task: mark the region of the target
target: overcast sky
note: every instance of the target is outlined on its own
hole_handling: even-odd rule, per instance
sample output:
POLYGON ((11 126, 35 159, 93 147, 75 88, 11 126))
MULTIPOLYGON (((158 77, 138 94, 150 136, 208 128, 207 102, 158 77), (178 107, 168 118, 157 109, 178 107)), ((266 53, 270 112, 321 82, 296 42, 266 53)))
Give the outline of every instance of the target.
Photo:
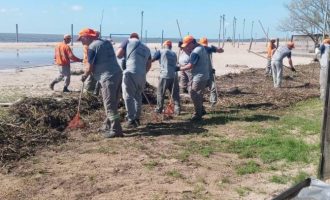
POLYGON ((136 32, 140 33, 141 29, 141 11, 144 11, 144 22, 143 27, 147 32, 149 37, 160 37, 163 29, 165 37, 179 37, 179 33, 175 19, 178 19, 183 36, 189 33, 197 38, 204 36, 210 38, 218 38, 220 15, 225 14, 226 22, 226 36, 232 36, 233 24, 233 17, 237 18, 237 37, 243 35, 243 19, 245 19, 245 29, 244 38, 250 38, 252 21, 254 21, 254 29, 253 34, 254 38, 265 37, 260 26, 258 20, 260 20, 266 30, 269 28, 269 33, 270 37, 285 37, 287 33, 278 32, 277 27, 280 21, 285 18, 288 14, 283 5, 290 0, 92 0, 69 0, 65 1, 57 0, 0 0, 0 18, 1 22, 0 33, 15 33, 15 24, 19 23, 19 32, 24 33, 40 33, 59 34, 70 33, 71 24, 74 24, 74 31, 76 35, 81 28, 88 27, 98 29, 101 22, 102 14, 102 9, 104 12, 102 26, 102 35, 108 35, 111 33, 125 33, 136 32))

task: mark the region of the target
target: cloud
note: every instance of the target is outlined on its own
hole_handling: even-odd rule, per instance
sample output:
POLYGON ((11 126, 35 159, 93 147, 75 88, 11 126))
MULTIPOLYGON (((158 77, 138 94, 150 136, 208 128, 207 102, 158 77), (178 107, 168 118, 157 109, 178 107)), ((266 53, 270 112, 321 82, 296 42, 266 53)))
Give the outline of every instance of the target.
POLYGON ((71 9, 74 11, 79 11, 83 10, 83 7, 80 5, 75 5, 71 6, 71 9))

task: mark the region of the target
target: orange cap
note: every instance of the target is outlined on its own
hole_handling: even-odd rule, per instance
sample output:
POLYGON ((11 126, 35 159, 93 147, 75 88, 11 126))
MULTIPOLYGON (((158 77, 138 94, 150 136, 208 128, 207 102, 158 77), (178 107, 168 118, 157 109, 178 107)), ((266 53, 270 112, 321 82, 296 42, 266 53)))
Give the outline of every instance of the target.
POLYGON ((82 37, 97 37, 97 33, 92 29, 86 28, 84 29, 82 29, 79 33, 78 42, 81 38, 82 37))
POLYGON ((130 34, 130 38, 134 38, 139 39, 139 35, 136 33, 134 32, 130 34))
POLYGON ((172 42, 170 40, 166 40, 163 44, 163 46, 172 46, 172 42))
POLYGON ((203 46, 208 46, 208 39, 205 37, 201 38, 200 37, 199 44, 201 44, 203 46))
POLYGON ((288 42, 287 45, 289 48, 295 48, 294 42, 288 42))
POLYGON ((186 35, 183 39, 183 42, 181 46, 183 48, 187 46, 189 44, 194 41, 194 40, 193 36, 189 35, 187 37, 186 35))
POLYGON ((323 44, 330 44, 330 38, 325 39, 323 40, 323 44))

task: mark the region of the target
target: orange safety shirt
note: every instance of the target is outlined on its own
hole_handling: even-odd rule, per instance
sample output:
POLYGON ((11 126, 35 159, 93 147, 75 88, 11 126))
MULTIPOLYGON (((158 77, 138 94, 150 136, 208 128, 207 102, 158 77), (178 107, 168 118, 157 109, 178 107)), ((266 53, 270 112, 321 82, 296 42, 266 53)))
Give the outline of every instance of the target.
POLYGON ((85 65, 88 61, 88 55, 87 57, 88 53, 88 45, 84 45, 83 48, 83 63, 85 63, 85 65))
POLYGON ((80 62, 80 59, 75 56, 72 52, 71 48, 66 44, 63 42, 60 43, 59 42, 55 48, 55 62, 57 65, 64 66, 70 66, 70 60, 74 61, 75 62, 80 62))
POLYGON ((272 56, 272 50, 276 48, 275 44, 274 44, 270 42, 269 42, 267 46, 267 58, 271 58, 272 56))

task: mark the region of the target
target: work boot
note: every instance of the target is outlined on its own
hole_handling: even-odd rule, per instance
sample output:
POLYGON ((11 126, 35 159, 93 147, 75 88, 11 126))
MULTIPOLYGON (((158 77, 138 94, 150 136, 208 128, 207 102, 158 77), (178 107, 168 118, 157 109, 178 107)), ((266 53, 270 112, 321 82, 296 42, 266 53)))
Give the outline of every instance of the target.
POLYGON ((203 120, 202 119, 202 117, 195 114, 194 114, 190 120, 191 121, 195 122, 203 120))
POLYGON ((54 87, 56 83, 55 81, 52 81, 50 85, 49 86, 51 90, 54 90, 54 87))
POLYGON ((68 90, 67 86, 64 86, 63 91, 64 92, 70 92, 72 91, 68 90))
POLYGON ((139 119, 135 119, 134 121, 136 125, 136 127, 138 127, 142 124, 140 124, 140 120, 139 119))
POLYGON ((132 128, 136 128, 137 126, 137 124, 135 120, 131 121, 129 121, 125 124, 125 128, 129 128, 128 129, 132 128))

